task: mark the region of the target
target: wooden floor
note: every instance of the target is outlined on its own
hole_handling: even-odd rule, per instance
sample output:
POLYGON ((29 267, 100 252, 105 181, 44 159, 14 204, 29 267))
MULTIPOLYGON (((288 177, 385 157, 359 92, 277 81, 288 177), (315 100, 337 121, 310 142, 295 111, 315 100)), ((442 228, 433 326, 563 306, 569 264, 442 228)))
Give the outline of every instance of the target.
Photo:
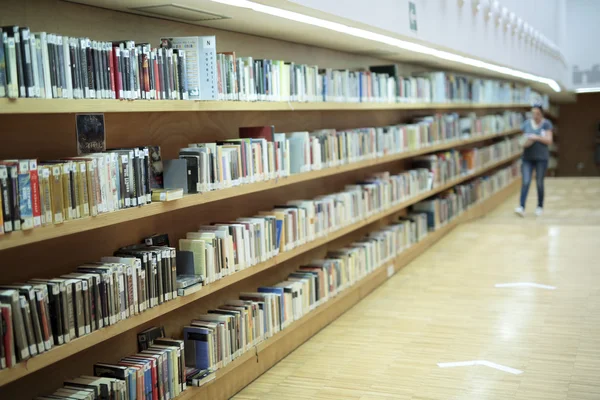
MULTIPOLYGON (((599 400, 600 393, 600 179, 548 179, 546 213, 540 220, 529 214, 524 220, 511 214, 518 198, 507 201, 485 218, 459 227, 353 308, 323 330, 234 397, 235 400, 351 399, 362 400, 390 399, 415 400, 487 399, 552 400, 599 400), (436 363, 467 361, 484 360, 524 371, 517 375, 480 365, 441 369, 436 363), (530 282, 555 286, 555 290, 526 287, 512 288, 496 288, 495 283, 530 282)), ((531 212, 535 205, 535 188, 531 189, 528 205, 531 212)))

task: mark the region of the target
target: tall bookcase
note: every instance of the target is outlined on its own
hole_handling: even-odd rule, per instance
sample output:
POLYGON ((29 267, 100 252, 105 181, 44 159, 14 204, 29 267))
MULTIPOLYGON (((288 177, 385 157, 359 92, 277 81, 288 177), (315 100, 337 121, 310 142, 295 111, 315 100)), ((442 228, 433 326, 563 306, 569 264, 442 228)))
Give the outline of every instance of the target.
MULTIPOLYGON (((240 126, 274 125, 281 132, 330 128, 340 129, 398 124, 415 117, 440 112, 474 112, 480 115, 507 110, 526 111, 524 105, 285 103, 154 101, 0 99, 0 159, 19 158, 53 159, 76 155, 75 113, 105 113, 106 148, 160 145, 165 159, 176 158, 178 149, 192 142, 207 142, 236 137, 240 126)), ((329 194, 378 171, 400 172, 407 169, 412 157, 467 145, 480 145, 520 132, 515 130, 493 135, 486 135, 416 151, 234 188, 186 197, 178 201, 157 204, 0 236, 0 283, 18 282, 37 277, 52 277, 69 272, 82 263, 96 260, 153 233, 168 233, 172 242, 203 224, 251 215, 289 200, 329 194)), ((10 369, 0 370, 0 399, 27 399, 55 390, 66 378, 90 373, 94 362, 112 362, 137 351, 137 332, 151 326, 164 325, 169 336, 180 337, 182 328, 193 316, 218 305, 241 292, 280 281, 299 265, 325 255, 328 250, 339 248, 383 226, 404 213, 409 205, 515 161, 517 155, 470 174, 359 222, 202 288, 198 292, 177 299, 48 351, 10 369)), ((276 56, 300 62, 347 68, 385 62, 377 59, 138 16, 57 1, 29 0, 9 0, 0 17, 0 25, 17 24, 31 27, 33 31, 58 31, 73 35, 94 35, 100 39, 131 39, 156 43, 161 35, 216 34, 219 50, 240 49, 257 56, 276 56), (116 33, 106 27, 122 26, 116 33)), ((258 346, 218 372, 216 380, 203 387, 189 389, 181 395, 181 399, 196 398, 225 399, 234 394, 382 283, 394 272, 411 261, 459 223, 483 215, 513 192, 519 184, 515 182, 429 236, 383 268, 258 346)))

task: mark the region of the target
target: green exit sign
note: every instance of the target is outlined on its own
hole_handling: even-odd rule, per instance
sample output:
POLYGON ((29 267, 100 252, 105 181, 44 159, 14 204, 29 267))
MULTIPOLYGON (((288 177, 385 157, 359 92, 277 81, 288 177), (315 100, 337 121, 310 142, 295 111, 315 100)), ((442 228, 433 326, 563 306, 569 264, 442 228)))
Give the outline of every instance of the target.
POLYGON ((414 2, 410 1, 409 2, 408 4, 409 8, 409 19, 410 29, 415 32, 417 32, 417 19, 416 6, 414 2))

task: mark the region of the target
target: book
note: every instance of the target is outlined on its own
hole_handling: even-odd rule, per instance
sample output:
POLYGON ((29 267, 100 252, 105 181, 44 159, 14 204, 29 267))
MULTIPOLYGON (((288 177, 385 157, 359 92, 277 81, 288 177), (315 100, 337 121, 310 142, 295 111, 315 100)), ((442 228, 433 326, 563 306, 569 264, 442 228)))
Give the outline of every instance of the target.
POLYGON ((178 189, 156 189, 152 190, 152 201, 157 202, 171 201, 183 198, 183 188, 178 189))

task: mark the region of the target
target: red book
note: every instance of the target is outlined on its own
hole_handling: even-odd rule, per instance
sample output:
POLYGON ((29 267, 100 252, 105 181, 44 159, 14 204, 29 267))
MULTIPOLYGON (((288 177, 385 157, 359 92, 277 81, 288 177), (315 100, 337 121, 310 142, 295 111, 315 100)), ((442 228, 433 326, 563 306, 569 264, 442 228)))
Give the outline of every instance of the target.
POLYGON ((162 387, 161 383, 158 380, 157 362, 156 358, 149 355, 143 354, 137 354, 128 357, 122 361, 127 361, 127 359, 138 359, 143 360, 150 361, 151 365, 151 378, 153 383, 152 386, 153 393, 152 398, 156 400, 164 397, 159 397, 159 385, 162 387))
POLYGON ((114 52, 112 47, 109 47, 108 53, 109 55, 109 76, 111 92, 111 97, 116 98, 117 98, 115 84, 115 61, 113 58, 113 54, 114 52))
POLYGON ((4 357, 6 360, 6 367, 9 368, 16 364, 16 358, 14 348, 13 330, 12 323, 12 315, 11 306, 7 304, 0 304, 0 321, 4 328, 3 333, 3 337, 1 338, 2 344, 4 348, 4 357))
POLYGON ((115 85, 115 96, 118 100, 124 98, 123 87, 123 83, 121 67, 120 58, 120 48, 117 46, 113 46, 113 58, 114 58, 113 62, 114 68, 113 72, 115 85))
POLYGON ((34 159, 29 161, 29 167, 30 179, 32 202, 33 217, 34 227, 41 226, 41 204, 40 195, 39 180, 37 166, 37 160, 34 159))
POLYGON ((239 138, 262 138, 268 141, 273 142, 273 136, 275 128, 271 125, 272 126, 250 127, 239 127, 239 138))

